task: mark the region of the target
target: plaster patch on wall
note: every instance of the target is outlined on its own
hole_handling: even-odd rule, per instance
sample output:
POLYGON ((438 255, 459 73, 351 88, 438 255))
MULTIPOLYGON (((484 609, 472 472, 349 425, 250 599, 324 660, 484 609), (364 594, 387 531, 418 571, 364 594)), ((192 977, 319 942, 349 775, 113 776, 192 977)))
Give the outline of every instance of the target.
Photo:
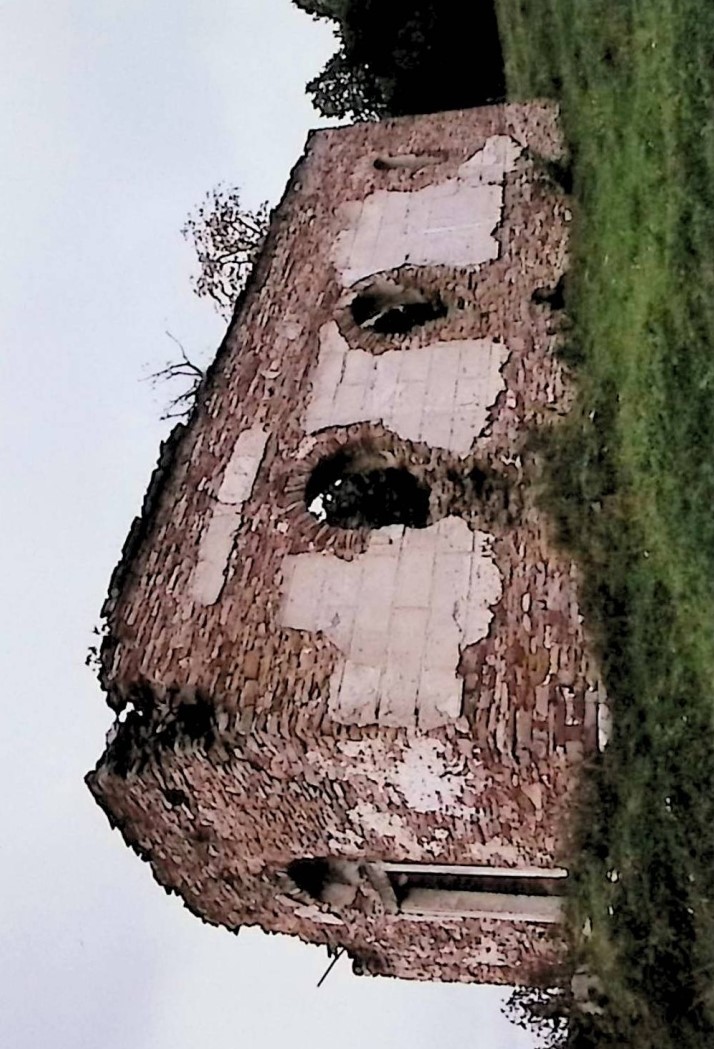
MULTIPOLYGON (((372 793, 377 797, 382 797, 386 805, 405 806, 413 812, 437 812, 472 820, 474 814, 473 805, 463 801, 463 792, 472 783, 472 777, 461 761, 453 759, 442 741, 430 737, 411 735, 399 753, 393 746, 380 740, 340 741, 338 747, 345 757, 359 763, 359 772, 352 774, 369 780, 378 789, 372 793)), ((380 810, 377 819, 380 828, 386 828, 386 814, 380 810)), ((424 854, 424 844, 417 839, 414 843, 415 853, 424 854)), ((357 806, 354 813, 363 813, 368 806, 357 806)))
POLYGON ((331 852, 341 855, 360 855, 364 848, 364 836, 361 834, 349 828, 339 830, 332 830, 327 833, 326 841, 331 852))
POLYGON ((190 581, 190 590, 195 602, 205 606, 213 605, 218 598, 222 588, 235 534, 242 521, 242 506, 251 493, 265 451, 268 435, 261 427, 255 426, 240 433, 234 445, 233 451, 227 464, 210 518, 201 536, 197 562, 190 581))
POLYGON ((366 832, 370 832, 384 838, 392 839, 395 847, 405 859, 417 859, 421 857, 423 851, 417 838, 404 819, 395 813, 384 809, 380 809, 368 802, 359 802, 350 814, 351 820, 366 832))
POLYGON ((459 718, 462 704, 462 680, 456 676, 461 648, 485 637, 502 590, 501 577, 490 549, 491 538, 487 533, 471 531, 463 518, 447 517, 425 529, 407 529, 396 525, 371 533, 366 551, 350 563, 327 553, 309 553, 286 556, 283 563, 283 597, 279 620, 284 627, 324 633, 344 656, 330 680, 329 714, 341 724, 433 728, 459 718))
POLYGON ((503 866, 510 866, 515 867, 523 864, 523 858, 522 853, 518 846, 498 835, 481 844, 474 844, 470 849, 474 863, 482 865, 503 866))
POLYGON ((489 138, 482 149, 475 153, 458 168, 458 177, 473 185, 503 182, 505 175, 514 170, 515 164, 523 152, 523 146, 516 142, 512 137, 505 135, 496 135, 489 138))
POLYGON ((485 339, 455 340, 404 350, 395 349, 376 356, 365 351, 350 348, 333 321, 321 327, 319 360, 311 380, 312 390, 305 417, 305 429, 310 434, 329 426, 345 426, 357 422, 379 422, 405 439, 425 442, 434 447, 442 447, 462 456, 468 455, 475 438, 482 432, 488 421, 488 413, 504 386, 502 369, 510 354, 505 344, 485 339))
POLYGON ((438 740, 429 738, 413 739, 410 747, 406 749, 402 760, 396 764, 394 771, 394 784, 409 808, 421 812, 450 812, 459 804, 465 784, 462 770, 448 765, 444 751, 444 744, 438 740))
POLYGON ((503 203, 503 186, 506 173, 512 170, 523 148, 507 135, 491 136, 484 147, 458 168, 456 176, 412 192, 381 190, 372 193, 362 202, 350 202, 342 206, 338 214, 344 228, 336 239, 333 252, 335 266, 345 286, 349 286, 369 275, 406 265, 478 266, 499 256, 499 246, 493 232, 500 222, 503 203))

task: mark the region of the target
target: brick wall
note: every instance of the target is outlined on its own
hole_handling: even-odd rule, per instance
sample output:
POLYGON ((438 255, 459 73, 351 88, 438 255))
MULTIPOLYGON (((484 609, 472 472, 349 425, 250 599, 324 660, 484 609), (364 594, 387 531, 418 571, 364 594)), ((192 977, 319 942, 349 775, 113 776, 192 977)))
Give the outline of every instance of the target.
POLYGON ((553 350, 557 317, 531 299, 535 289, 555 287, 566 263, 567 202, 541 173, 538 158, 558 155, 554 110, 532 106, 498 106, 314 133, 272 221, 269 241, 188 424, 170 442, 110 588, 102 678, 111 706, 130 710, 88 783, 100 802, 166 887, 175 888, 202 918, 231 927, 254 923, 316 942, 344 945, 371 971, 424 979, 522 980, 533 960, 556 949, 545 926, 480 918, 407 919, 387 912, 365 889, 348 908, 331 907, 298 893, 284 872, 294 858, 331 856, 350 860, 551 867, 561 861, 567 799, 581 753, 594 746, 602 695, 583 634, 575 567, 554 546, 534 496, 539 472, 531 435, 567 411, 568 385, 553 350), (308 511, 304 489, 316 466, 348 445, 378 462, 409 471, 430 495, 424 528, 335 528, 308 511), (439 314, 412 329, 387 335, 356 322, 350 303, 376 276, 389 286, 440 302, 439 314))

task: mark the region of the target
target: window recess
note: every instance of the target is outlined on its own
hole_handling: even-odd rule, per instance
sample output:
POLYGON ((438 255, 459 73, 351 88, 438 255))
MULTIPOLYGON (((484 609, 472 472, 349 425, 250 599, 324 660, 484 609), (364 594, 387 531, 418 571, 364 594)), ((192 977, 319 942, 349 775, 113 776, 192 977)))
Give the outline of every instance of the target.
POLYGON ((504 868, 454 865, 385 863, 380 865, 389 895, 388 908, 405 917, 476 917, 551 924, 563 919, 563 901, 567 884, 567 871, 562 868, 504 868))

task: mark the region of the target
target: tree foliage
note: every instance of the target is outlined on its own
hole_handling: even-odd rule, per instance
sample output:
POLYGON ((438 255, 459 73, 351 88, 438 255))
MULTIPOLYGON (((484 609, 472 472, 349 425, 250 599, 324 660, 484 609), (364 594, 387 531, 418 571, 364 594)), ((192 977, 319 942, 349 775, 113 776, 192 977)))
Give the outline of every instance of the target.
POLYGON ((193 281, 194 291, 200 298, 208 298, 224 319, 230 319, 238 296, 245 284, 266 237, 269 219, 269 210, 267 202, 262 203, 255 211, 242 206, 239 187, 219 185, 208 192, 196 211, 189 215, 182 230, 183 236, 194 245, 200 271, 193 281))
POLYGON ((624 1039, 618 1035, 616 1015, 608 993, 601 979, 584 964, 573 969, 573 954, 567 954, 558 962, 548 964, 531 971, 529 985, 515 987, 504 1007, 505 1014, 512 1023, 533 1035, 540 1049, 601 1049, 605 1046, 625 1046, 629 1049, 652 1047, 651 1033, 636 1024, 624 1039))
POLYGON ((333 0, 293 0, 296 5, 315 18, 332 20, 340 45, 338 51, 307 88, 316 107, 325 116, 371 119, 376 117, 464 108, 504 98, 505 78, 494 0, 476 0, 469 9, 467 23, 462 0, 333 0))
POLYGON ((350 5, 350 0, 294 0, 296 6, 318 19, 323 18, 340 20, 344 18, 350 5))
POLYGON ((504 1012, 510 1021, 516 1026, 531 1033, 535 1036, 540 1049, 569 1049, 569 1018, 572 1014, 572 1004, 567 993, 562 987, 532 986, 520 986, 513 990, 505 1006, 504 1012))
MULTIPOLYGON (((224 319, 230 320, 238 297, 245 285, 266 238, 269 222, 269 209, 266 201, 254 210, 242 206, 239 187, 220 184, 207 193, 200 205, 189 215, 181 232, 194 247, 198 263, 198 274, 192 281, 195 293, 201 298, 207 299, 224 319)), ((164 420, 186 419, 189 415, 205 373, 204 369, 191 358, 179 340, 167 331, 179 354, 147 377, 154 386, 167 384, 178 390, 168 403, 161 416, 164 420)))
POLYGON ((350 63, 344 48, 340 48, 328 61, 322 71, 306 85, 306 90, 316 110, 324 116, 329 118, 373 120, 388 115, 381 94, 377 88, 373 77, 365 70, 350 63))

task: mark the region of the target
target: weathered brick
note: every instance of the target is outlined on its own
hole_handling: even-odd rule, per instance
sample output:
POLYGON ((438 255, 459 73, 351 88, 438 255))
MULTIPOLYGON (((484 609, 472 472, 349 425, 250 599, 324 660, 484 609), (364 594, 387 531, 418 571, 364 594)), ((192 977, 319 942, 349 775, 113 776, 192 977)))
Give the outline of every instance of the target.
POLYGON ((530 434, 567 410, 571 394, 554 349, 553 314, 531 301, 534 289, 555 285, 566 265, 567 202, 541 180, 525 153, 555 156, 560 150, 553 108, 528 104, 420 117, 317 132, 272 219, 267 246, 187 427, 172 435, 109 593, 103 680, 115 710, 143 695, 144 716, 130 715, 89 780, 92 790, 131 844, 152 860, 156 876, 206 919, 233 927, 246 923, 347 949, 371 971, 419 979, 513 981, 556 948, 546 928, 536 923, 467 918, 411 921, 378 908, 364 886, 355 897, 364 903, 335 908, 294 894, 285 871, 296 858, 325 857, 359 863, 403 862, 548 868, 561 862, 569 789, 583 752, 594 745, 596 674, 579 614, 576 567, 548 539, 550 531, 532 497, 537 467, 525 450, 530 434), (430 483, 430 523, 419 531, 339 529, 310 516, 304 489, 315 465, 347 443, 381 453, 430 483), (391 281, 442 297, 447 314, 393 336, 357 325, 348 308, 344 280, 370 279, 377 265, 391 281), (214 545, 208 532, 220 492, 238 508, 214 545), (376 170, 374 159, 390 155, 437 157, 426 164, 376 170), (499 183, 489 149, 515 152, 499 183), (168 806, 163 783, 180 784, 188 803, 168 806), (451 198, 453 186, 480 171, 486 180, 451 198), (478 228, 473 216, 497 205, 497 221, 478 228), (491 591, 483 583, 487 564, 501 582, 491 591), (172 695, 197 701, 183 707, 172 695))

